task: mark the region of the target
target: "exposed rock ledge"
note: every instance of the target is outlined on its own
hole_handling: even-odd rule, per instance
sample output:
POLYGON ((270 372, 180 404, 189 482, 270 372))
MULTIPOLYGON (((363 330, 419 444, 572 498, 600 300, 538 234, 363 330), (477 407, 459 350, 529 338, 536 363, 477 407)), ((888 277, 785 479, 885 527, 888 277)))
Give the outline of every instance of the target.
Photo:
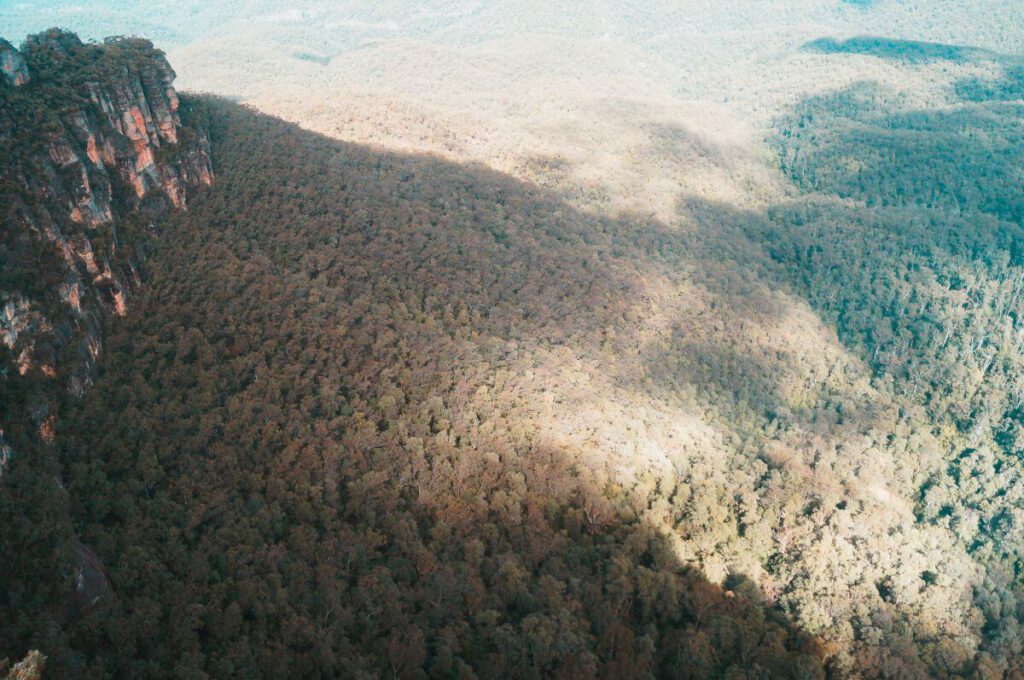
MULTIPOLYGON (((161 52, 146 40, 115 38, 100 45, 82 43, 75 34, 54 30, 27 38, 20 51, 0 38, 0 220, 0 381, 17 381, 35 388, 41 381, 80 394, 91 381, 92 369, 102 349, 101 327, 104 314, 125 315, 131 292, 140 282, 140 265, 146 253, 146 241, 157 219, 169 209, 185 209, 190 188, 213 182, 208 135, 201 125, 181 122, 189 104, 182 104, 173 86, 174 73, 161 52)), ((12 431, 28 422, 44 440, 52 431, 53 406, 42 396, 36 402, 0 408, 0 426, 12 431)), ((0 428, 0 473, 12 454, 0 428)))

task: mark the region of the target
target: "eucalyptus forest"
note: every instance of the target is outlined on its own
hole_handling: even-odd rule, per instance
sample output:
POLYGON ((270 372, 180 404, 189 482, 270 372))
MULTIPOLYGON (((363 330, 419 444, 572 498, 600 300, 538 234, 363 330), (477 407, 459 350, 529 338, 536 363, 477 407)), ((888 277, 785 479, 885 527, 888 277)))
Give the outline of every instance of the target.
POLYGON ((446 2, 368 8, 233 3, 125 10, 101 1, 77 20, 50 0, 28 10, 0 1, 0 154, 0 676, 16 678, 949 678, 1024 679, 1024 37, 1012 3, 934 3, 798 1, 713 9, 709 4, 446 2), (147 30, 150 38, 93 38, 147 30), (701 62, 698 46, 729 60, 701 62))

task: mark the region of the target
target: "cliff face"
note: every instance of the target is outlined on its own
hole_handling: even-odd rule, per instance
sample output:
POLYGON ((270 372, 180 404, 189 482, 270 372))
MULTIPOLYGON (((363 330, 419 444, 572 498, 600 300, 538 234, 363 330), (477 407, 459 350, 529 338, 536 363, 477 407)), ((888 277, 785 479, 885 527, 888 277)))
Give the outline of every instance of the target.
POLYGON ((26 84, 30 79, 27 67, 23 58, 19 52, 7 41, 0 37, 0 70, 5 78, 11 85, 18 86, 26 84))
MULTIPOLYGON (((91 381, 92 368, 102 349, 101 327, 104 315, 125 315, 133 289, 141 283, 140 268, 157 219, 169 210, 185 208, 191 188, 212 183, 213 175, 209 154, 209 141, 198 112, 181 103, 172 85, 175 75, 163 55, 146 40, 109 38, 103 45, 83 44, 74 34, 53 30, 28 38, 20 51, 0 38, 0 217, 0 384, 0 390, 15 397, 0 405, 0 426, 33 430, 33 435, 51 439, 54 414, 47 392, 64 389, 80 395, 91 381)), ((0 474, 12 452, 0 429, 0 474)))

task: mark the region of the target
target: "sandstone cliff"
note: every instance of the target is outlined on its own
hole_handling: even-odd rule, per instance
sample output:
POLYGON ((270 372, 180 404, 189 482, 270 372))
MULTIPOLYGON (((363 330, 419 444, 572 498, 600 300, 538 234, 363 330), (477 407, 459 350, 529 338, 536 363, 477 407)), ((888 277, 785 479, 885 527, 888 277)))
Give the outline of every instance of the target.
POLYGON ((116 38, 101 44, 83 44, 74 34, 53 30, 27 38, 20 51, 0 38, 0 221, 0 397, 0 427, 8 428, 7 444, 0 428, 0 474, 12 453, 11 430, 46 439, 53 436, 53 394, 64 389, 80 395, 90 382, 93 368, 102 348, 101 326, 104 315, 125 315, 133 289, 141 283, 141 266, 160 217, 169 210, 185 208, 190 189, 213 181, 208 137, 196 111, 181 102, 172 84, 175 75, 162 53, 145 40, 116 38))

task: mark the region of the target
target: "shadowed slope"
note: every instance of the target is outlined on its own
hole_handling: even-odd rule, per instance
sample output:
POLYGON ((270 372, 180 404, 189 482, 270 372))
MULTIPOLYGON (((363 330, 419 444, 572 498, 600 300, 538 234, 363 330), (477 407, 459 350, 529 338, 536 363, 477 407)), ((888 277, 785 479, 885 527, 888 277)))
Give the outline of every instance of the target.
POLYGON ((634 367, 613 357, 630 351, 629 323, 643 321, 644 280, 631 256, 672 243, 675 237, 579 215, 554 198, 483 169, 337 144, 228 104, 216 103, 211 119, 223 180, 171 224, 151 266, 144 309, 112 337, 104 375, 62 435, 78 520, 108 564, 120 600, 71 633, 89 672, 178 676, 200 669, 215 676, 280 674, 424 677, 556 677, 713 676, 728 672, 779 677, 821 677, 817 646, 762 603, 756 589, 723 562, 725 586, 709 583, 672 528, 691 502, 713 509, 715 501, 680 478, 677 491, 655 491, 694 464, 686 456, 717 456, 714 430, 685 401, 662 405, 643 396, 634 367), (605 371, 620 363, 625 387, 617 387, 605 371), (660 445, 678 436, 669 461, 660 445))
MULTIPOLYGON (((984 453, 958 458, 954 482, 943 449, 958 440, 932 433, 907 376, 879 361, 918 333, 885 310, 903 259, 927 246, 943 257, 1001 251, 980 232, 909 228, 904 216, 823 199, 776 206, 764 214, 701 201, 683 203, 679 228, 631 214, 613 220, 579 212, 555 196, 487 169, 337 143, 224 102, 214 102, 212 121, 223 180, 171 223, 149 271, 143 310, 111 336, 105 373, 85 403, 76 404, 60 438, 76 527, 106 562, 119 601, 61 633, 40 609, 11 627, 4 649, 37 645, 70 674, 210 675, 352 673, 445 677, 471 668, 481 675, 714 675, 728 671, 814 677, 823 657, 836 674, 961 675, 1013 663, 1012 590, 998 581, 1016 528, 1011 517, 954 497, 1009 467, 984 453), (999 540, 975 545, 966 526, 978 510, 999 540), (783 619, 783 615, 820 638, 821 653, 783 619), (835 320, 838 336, 799 297, 835 320)), ((17 569, 61 569, 62 532, 36 532, 68 499, 57 499, 28 526, 7 520, 12 545, 33 548, 17 569)), ((31 494, 42 469, 14 466, 10 488, 31 494)))
POLYGON ((830 38, 822 38, 811 41, 804 46, 804 50, 825 53, 863 54, 891 60, 919 63, 941 60, 963 62, 981 55, 988 55, 985 51, 969 47, 939 43, 895 39, 876 36, 860 36, 842 40, 830 38))
POLYGON ((823 655, 836 673, 894 671, 905 677, 971 672, 981 623, 968 615, 977 572, 946 526, 917 526, 908 494, 944 465, 933 440, 869 382, 870 373, 800 301, 775 283, 774 263, 722 205, 691 205, 691 230, 640 218, 600 219, 490 170, 333 142, 230 104, 215 102, 211 119, 222 181, 172 222, 150 268, 144 309, 111 336, 103 377, 60 434, 76 523, 106 563, 120 600, 71 631, 66 665, 96 674, 183 675, 200 668, 215 676, 293 673, 448 677, 472 669, 481 676, 712 676, 728 672, 816 678, 823 655), (781 617, 793 617, 823 641, 820 652, 781 617))

